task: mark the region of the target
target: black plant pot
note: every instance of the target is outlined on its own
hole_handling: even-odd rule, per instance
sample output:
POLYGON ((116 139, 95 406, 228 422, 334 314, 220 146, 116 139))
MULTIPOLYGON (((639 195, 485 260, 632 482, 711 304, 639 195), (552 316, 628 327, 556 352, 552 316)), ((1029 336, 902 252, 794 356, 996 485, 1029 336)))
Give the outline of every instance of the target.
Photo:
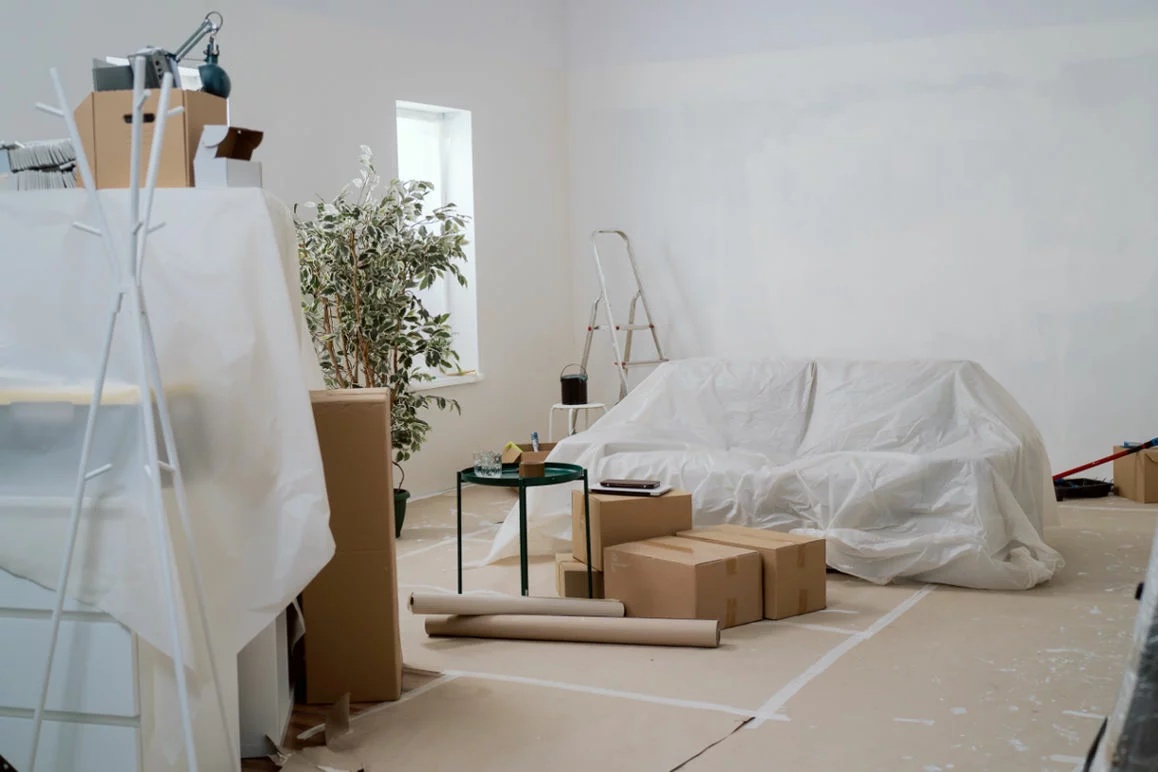
POLYGON ((395 488, 394 491, 394 512, 395 530, 396 538, 400 538, 405 518, 407 502, 410 496, 410 491, 395 488))

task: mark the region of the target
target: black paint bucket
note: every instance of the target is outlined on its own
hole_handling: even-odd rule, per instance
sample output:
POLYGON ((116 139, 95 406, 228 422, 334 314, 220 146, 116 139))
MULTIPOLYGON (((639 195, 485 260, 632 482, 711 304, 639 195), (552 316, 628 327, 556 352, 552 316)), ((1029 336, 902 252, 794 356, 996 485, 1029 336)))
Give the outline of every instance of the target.
POLYGON ((561 403, 567 405, 573 405, 586 404, 588 400, 587 384, 588 376, 582 365, 566 365, 560 375, 561 387, 561 403), (573 366, 581 368, 579 373, 566 374, 566 369, 573 366))

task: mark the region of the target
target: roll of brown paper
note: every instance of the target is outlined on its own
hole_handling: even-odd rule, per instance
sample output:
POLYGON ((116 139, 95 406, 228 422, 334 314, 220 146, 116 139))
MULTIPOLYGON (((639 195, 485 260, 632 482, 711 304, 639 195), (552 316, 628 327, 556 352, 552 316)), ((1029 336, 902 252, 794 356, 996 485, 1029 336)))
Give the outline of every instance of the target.
POLYGON ((477 616, 428 617, 425 621, 426 633, 431 636, 469 637, 676 646, 715 648, 719 645, 719 624, 717 620, 702 620, 557 616, 494 615, 477 616))
POLYGON ((551 598, 496 595, 466 595, 431 593, 412 593, 408 604, 412 613, 418 614, 475 615, 543 615, 597 617, 624 617, 624 605, 616 600, 551 598))

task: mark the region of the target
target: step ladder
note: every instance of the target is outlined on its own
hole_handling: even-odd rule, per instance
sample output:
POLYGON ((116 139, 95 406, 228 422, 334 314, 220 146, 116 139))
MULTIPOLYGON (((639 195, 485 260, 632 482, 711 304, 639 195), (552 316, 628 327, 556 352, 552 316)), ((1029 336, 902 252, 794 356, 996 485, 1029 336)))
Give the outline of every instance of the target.
POLYGON ((611 229, 600 229, 592 232, 591 237, 592 252, 600 284, 600 293, 592 306, 581 363, 586 372, 593 338, 596 330, 607 328, 610 335, 615 357, 614 363, 620 382, 619 400, 623 399, 629 390, 628 375, 631 368, 657 365, 668 361, 663 351, 647 302, 630 239, 624 231, 611 229), (599 250, 600 238, 612 235, 622 240, 635 283, 635 291, 630 302, 627 325, 617 325, 614 320, 607 289, 607 282, 599 250), (655 359, 633 360, 633 336, 636 331, 649 331, 655 347, 655 359), (642 307, 644 323, 636 323, 638 307, 642 307), (602 303, 605 314, 605 322, 599 321, 599 308, 602 303), (626 332, 621 347, 619 331, 626 332))

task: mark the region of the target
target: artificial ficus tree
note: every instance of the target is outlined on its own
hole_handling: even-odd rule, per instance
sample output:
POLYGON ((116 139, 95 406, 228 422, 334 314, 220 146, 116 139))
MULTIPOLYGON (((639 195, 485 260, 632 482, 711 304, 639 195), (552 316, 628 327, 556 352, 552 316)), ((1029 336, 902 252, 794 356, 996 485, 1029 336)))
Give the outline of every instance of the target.
POLYGON ((424 307, 419 293, 447 275, 467 286, 460 266, 466 259, 465 216, 452 204, 426 211, 423 201, 434 186, 428 182, 395 180, 384 186, 375 171, 371 150, 363 145, 359 176, 333 200, 306 203, 316 211, 312 220, 295 217, 299 241, 300 272, 305 315, 329 388, 383 387, 390 389, 393 449, 396 463, 405 461, 421 448, 431 426, 421 415, 429 407, 461 411, 457 401, 414 389, 416 385, 435 379, 434 373, 457 369, 458 361, 449 314, 432 314, 424 307))

